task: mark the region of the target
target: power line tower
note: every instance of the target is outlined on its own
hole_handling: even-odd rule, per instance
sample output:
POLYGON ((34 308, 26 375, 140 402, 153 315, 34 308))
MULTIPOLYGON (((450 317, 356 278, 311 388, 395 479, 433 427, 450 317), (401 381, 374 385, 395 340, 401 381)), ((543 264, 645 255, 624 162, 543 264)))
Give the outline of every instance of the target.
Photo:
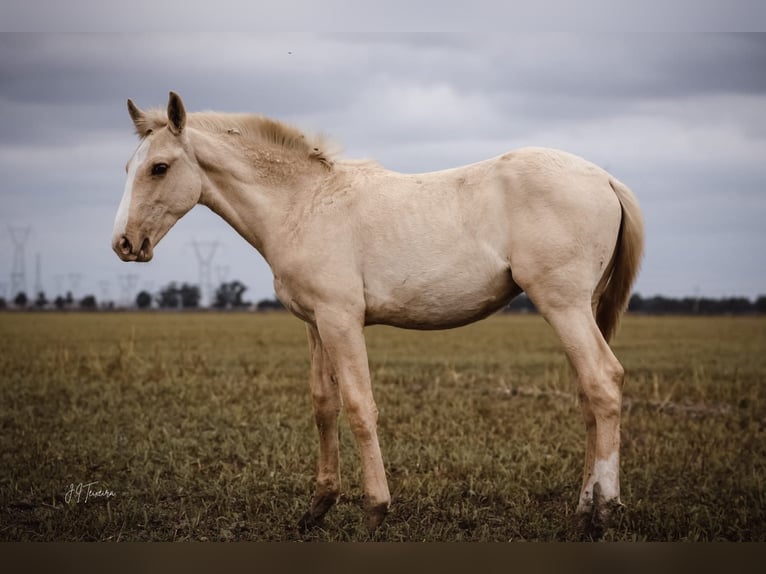
POLYGON ((218 241, 204 242, 193 240, 192 243, 198 260, 201 302, 202 306, 209 306, 212 299, 213 288, 212 281, 212 259, 219 245, 218 241))
POLYGON ((54 275, 54 279, 56 286, 56 291, 55 296, 63 296, 65 295, 63 287, 64 287, 64 276, 61 274, 54 275))
POLYGON ((100 298, 101 306, 108 306, 111 296, 110 292, 111 290, 111 282, 108 280, 99 280, 98 285, 99 283, 100 298))
POLYGON ((10 297, 15 297, 18 293, 22 292, 26 293, 25 249, 26 242, 31 231, 31 226, 21 227, 8 226, 14 247, 13 265, 11 275, 11 290, 10 297))
POLYGON ((125 307, 132 307, 135 301, 135 291, 139 276, 133 272, 129 274, 122 274, 118 276, 118 278, 121 290, 121 304, 125 307))

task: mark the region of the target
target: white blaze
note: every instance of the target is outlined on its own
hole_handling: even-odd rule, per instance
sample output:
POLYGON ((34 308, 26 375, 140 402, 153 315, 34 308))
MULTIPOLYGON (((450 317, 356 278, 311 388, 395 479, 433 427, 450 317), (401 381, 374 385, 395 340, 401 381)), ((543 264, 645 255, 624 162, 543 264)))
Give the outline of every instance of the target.
POLYGON ((136 174, 138 169, 143 163, 148 155, 149 141, 144 139, 129 162, 127 177, 122 198, 118 208, 114 224, 113 232, 115 239, 120 237, 126 232, 129 211, 132 199, 132 190, 136 174))

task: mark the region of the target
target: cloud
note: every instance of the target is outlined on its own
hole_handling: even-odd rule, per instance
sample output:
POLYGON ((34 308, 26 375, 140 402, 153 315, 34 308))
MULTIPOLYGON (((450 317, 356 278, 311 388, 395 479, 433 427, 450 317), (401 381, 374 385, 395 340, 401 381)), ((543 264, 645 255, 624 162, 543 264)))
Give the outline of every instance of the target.
MULTIPOLYGON (((523 145, 544 145, 565 148, 610 169, 636 191, 648 218, 648 255, 638 286, 643 293, 690 291, 697 283, 710 290, 740 288, 750 296, 766 289, 766 265, 759 264, 756 246, 764 244, 766 124, 766 36, 717 34, 292 34, 148 34, 0 35, 0 176, 3 207, 0 224, 29 222, 35 227, 28 249, 43 252, 48 277, 79 270, 90 278, 83 286, 95 292, 98 278, 114 276, 134 271, 158 285, 169 279, 196 280, 197 268, 189 243, 192 237, 226 241, 216 263, 230 266, 232 277, 246 279, 257 296, 271 296, 271 279, 259 255, 213 214, 199 208, 183 219, 158 248, 155 262, 145 267, 121 265, 108 248, 111 226, 124 182, 124 165, 137 144, 124 104, 128 96, 144 107, 165 106, 168 89, 179 90, 190 110, 252 111, 284 119, 339 140, 351 157, 374 157, 393 170, 415 172, 446 168, 483 159, 523 145)), ((0 283, 10 271, 11 251, 7 233, 0 231, 0 283)))
POLYGON ((341 0, 283 0, 278 3, 256 3, 246 0, 219 0, 214 4, 173 1, 133 0, 128 4, 116 5, 95 0, 70 0, 65 3, 53 3, 48 0, 5 0, 3 7, 4 29, 9 31, 76 32, 89 28, 112 33, 141 29, 156 32, 178 29, 194 33, 213 31, 224 34, 243 29, 255 33, 277 30, 317 31, 360 30, 367 32, 413 31, 423 32, 479 30, 503 34, 545 29, 599 32, 612 29, 628 32, 651 30, 670 33, 708 31, 757 31, 766 17, 766 10, 760 0, 676 0, 671 3, 661 0, 645 0, 639 3, 608 0, 585 0, 575 3, 564 0, 546 0, 542 2, 511 3, 498 0, 478 0, 465 4, 453 3, 448 6, 434 0, 389 0, 385 3, 341 0))

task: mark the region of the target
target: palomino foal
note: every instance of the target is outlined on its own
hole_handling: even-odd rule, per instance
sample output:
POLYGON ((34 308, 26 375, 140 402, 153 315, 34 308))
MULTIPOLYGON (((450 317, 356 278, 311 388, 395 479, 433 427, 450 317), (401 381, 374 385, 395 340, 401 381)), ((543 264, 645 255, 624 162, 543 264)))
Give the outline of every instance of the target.
POLYGON ((376 430, 378 412, 372 394, 363 329, 366 324, 384 324, 417 329, 451 328, 485 318, 524 290, 557 333, 576 375, 586 430, 585 461, 578 511, 592 520, 603 521, 612 507, 620 504, 619 461, 622 368, 608 345, 629 297, 643 251, 643 223, 638 204, 629 189, 605 171, 576 156, 551 149, 525 148, 460 168, 414 175, 391 172, 372 162, 334 161, 321 146, 291 127, 260 116, 209 113, 187 114, 180 96, 171 92, 166 111, 142 111, 129 100, 128 107, 141 143, 127 165, 127 182, 115 221, 113 248, 124 261, 149 261, 158 242, 179 218, 200 202, 219 214, 262 254, 273 270, 276 293, 285 306, 307 324, 311 362, 310 384, 320 444, 316 493, 301 525, 317 525, 336 501, 340 491, 338 416, 343 406, 358 446, 363 469, 368 528, 376 529, 389 511, 390 496, 376 430))

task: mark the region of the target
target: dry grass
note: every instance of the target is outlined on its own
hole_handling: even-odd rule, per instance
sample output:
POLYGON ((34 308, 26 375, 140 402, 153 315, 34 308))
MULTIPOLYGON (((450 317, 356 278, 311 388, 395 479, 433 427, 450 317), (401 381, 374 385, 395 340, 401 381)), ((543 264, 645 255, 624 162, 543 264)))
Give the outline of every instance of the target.
MULTIPOLYGON (((307 347, 303 325, 287 315, 211 314, 7 314, 0 315, 0 457, 0 540, 366 540, 361 513, 361 482, 355 447, 345 422, 342 428, 344 495, 321 529, 302 535, 294 527, 311 499, 317 445, 307 384, 307 347), (116 495, 67 502, 68 485, 92 482, 116 495)), ((535 316, 501 316, 455 331, 419 333, 379 327, 367 329, 371 368, 380 415, 379 431, 393 497, 392 513, 375 538, 391 541, 579 540, 573 512, 579 485, 584 436, 567 364, 549 327, 535 316)), ((765 488, 766 464, 764 377, 766 373, 766 320, 759 318, 628 318, 614 347, 628 371, 623 424, 623 501, 628 505, 618 524, 605 533, 607 540, 766 540, 765 488)))

